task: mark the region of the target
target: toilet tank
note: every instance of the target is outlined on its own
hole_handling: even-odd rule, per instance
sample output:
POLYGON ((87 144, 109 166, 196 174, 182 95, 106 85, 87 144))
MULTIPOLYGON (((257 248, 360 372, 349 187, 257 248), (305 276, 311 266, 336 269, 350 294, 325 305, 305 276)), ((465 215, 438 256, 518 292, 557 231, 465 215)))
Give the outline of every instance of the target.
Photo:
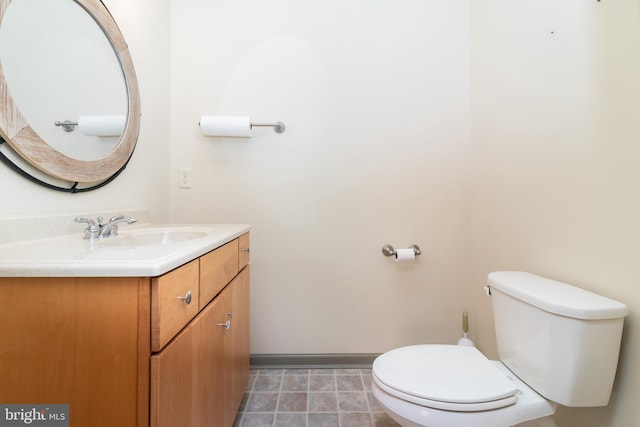
POLYGON ((617 367, 624 317, 629 313, 626 305, 571 285, 524 272, 502 271, 488 274, 488 283, 492 302, 498 351, 501 361, 522 380, 547 399, 566 406, 584 407, 608 405, 617 367))

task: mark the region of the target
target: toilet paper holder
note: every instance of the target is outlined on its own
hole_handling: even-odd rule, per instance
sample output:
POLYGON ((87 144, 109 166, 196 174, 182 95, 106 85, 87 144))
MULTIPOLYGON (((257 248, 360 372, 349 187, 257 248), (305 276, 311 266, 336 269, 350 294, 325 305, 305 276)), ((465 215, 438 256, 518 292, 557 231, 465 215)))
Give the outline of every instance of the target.
MULTIPOLYGON (((388 256, 394 256, 396 255, 396 251, 393 247, 393 246, 387 244, 382 247, 382 251, 383 255, 388 256)), ((421 250, 418 245, 414 244, 413 244, 408 247, 408 248, 413 250, 416 256, 421 254, 421 250)))
POLYGON ((53 125, 61 127, 63 128, 65 132, 73 132, 78 124, 78 122, 75 122, 70 120, 67 120, 63 121, 55 121, 53 125))

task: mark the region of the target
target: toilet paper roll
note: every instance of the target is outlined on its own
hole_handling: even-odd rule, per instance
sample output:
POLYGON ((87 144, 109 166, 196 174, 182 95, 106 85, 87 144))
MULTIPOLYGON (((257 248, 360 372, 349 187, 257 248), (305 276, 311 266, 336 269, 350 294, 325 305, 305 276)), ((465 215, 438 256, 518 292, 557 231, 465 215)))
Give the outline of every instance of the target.
POLYGON ((238 116, 201 116, 199 124, 202 134, 206 136, 239 137, 251 137, 252 135, 251 121, 250 117, 238 116))
POLYGON ((126 122, 126 115, 97 115, 95 116, 80 116, 78 120, 78 127, 82 133, 88 136, 119 136, 123 134, 126 122))
POLYGON ((415 252, 414 250, 409 248, 404 248, 406 249, 397 249, 395 254, 396 262, 409 262, 414 260, 415 258, 415 252))

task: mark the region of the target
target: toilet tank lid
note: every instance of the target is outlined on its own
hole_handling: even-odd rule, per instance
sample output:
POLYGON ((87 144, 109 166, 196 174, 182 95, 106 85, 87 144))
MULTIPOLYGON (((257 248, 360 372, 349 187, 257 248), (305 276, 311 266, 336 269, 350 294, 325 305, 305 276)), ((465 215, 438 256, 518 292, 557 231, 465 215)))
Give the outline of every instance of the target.
POLYGON ((628 314, 628 309, 626 305, 617 301, 568 284, 525 272, 517 271, 501 271, 488 274, 488 282, 489 286, 515 298, 549 312, 573 318, 590 320, 622 318, 628 314))

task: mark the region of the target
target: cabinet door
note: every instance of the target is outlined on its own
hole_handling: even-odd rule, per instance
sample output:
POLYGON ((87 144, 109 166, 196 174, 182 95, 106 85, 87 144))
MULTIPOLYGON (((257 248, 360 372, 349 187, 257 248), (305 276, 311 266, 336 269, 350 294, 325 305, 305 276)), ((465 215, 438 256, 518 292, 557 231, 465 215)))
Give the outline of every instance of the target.
POLYGON ((165 347, 163 351, 151 357, 151 427, 193 426, 193 416, 192 405, 194 401, 194 365, 195 351, 194 346, 195 336, 195 330, 192 326, 188 326, 169 344, 165 347))
POLYGON ((197 338, 194 375, 196 379, 194 385, 194 411, 196 415, 193 426, 204 427, 225 426, 224 416, 225 394, 229 391, 225 389, 224 377, 226 364, 223 344, 228 331, 226 327, 228 318, 227 314, 230 310, 231 302, 228 293, 224 292, 201 312, 196 324, 197 338))
POLYGON ((66 403, 70 404, 70 425, 75 426, 107 427, 114 426, 142 426, 148 424, 149 344, 149 321, 148 314, 150 280, 141 278, 0 278, 0 404, 43 404, 66 403))
POLYGON ((249 266, 246 266, 231 283, 228 288, 230 294, 232 314, 231 325, 225 338, 225 360, 227 365, 225 381, 227 389, 225 408, 225 426, 231 426, 235 417, 247 386, 249 375, 249 276, 249 266))

